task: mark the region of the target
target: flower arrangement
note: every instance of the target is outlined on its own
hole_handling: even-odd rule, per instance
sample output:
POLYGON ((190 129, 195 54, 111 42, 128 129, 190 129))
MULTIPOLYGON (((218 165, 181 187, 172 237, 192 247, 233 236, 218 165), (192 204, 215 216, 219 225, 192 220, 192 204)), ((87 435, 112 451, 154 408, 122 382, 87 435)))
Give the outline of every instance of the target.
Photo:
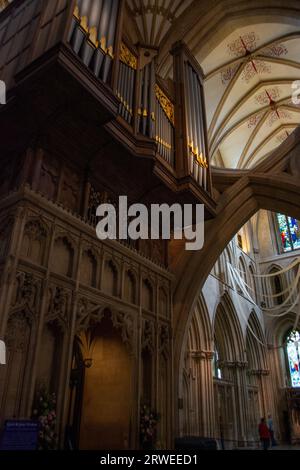
POLYGON ((144 404, 141 406, 140 417, 140 436, 141 446, 144 448, 151 449, 155 447, 157 435, 157 425, 159 421, 159 414, 155 411, 151 409, 148 405, 144 404))
POLYGON ((56 428, 56 398, 55 394, 51 394, 46 391, 45 387, 41 387, 38 392, 36 398, 35 404, 33 412, 33 418, 38 420, 40 427, 39 431, 38 448, 40 450, 52 450, 56 448, 57 441, 56 428))

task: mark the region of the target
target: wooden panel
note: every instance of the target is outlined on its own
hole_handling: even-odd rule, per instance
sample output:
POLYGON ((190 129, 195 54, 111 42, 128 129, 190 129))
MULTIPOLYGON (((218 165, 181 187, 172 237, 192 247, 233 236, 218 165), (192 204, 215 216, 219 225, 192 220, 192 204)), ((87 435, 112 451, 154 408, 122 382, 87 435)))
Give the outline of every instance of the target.
POLYGON ((34 49, 33 59, 37 58, 56 44, 64 39, 63 37, 68 14, 68 2, 65 0, 51 0, 50 2, 46 2, 42 15, 40 26, 40 30, 37 34, 34 49))
POLYGON ((93 362, 91 368, 86 369, 83 403, 80 444, 80 449, 128 449, 129 436, 131 403, 131 375, 132 367, 129 354, 118 332, 111 327, 110 323, 104 320, 98 328, 98 335, 95 342, 92 358, 93 362))
POLYGON ((5 81, 8 89, 14 84, 14 76, 26 63, 26 58, 29 48, 32 43, 33 35, 38 23, 37 21, 41 7, 41 2, 34 0, 29 0, 22 2, 16 2, 15 8, 11 7, 7 12, 4 11, 1 16, 2 18, 0 26, 0 73, 1 79, 5 81))
POLYGON ((36 0, 28 0, 21 2, 16 2, 15 7, 11 6, 8 10, 3 12, 0 19, 0 73, 1 79, 5 81, 8 89, 14 85, 14 75, 27 65, 32 60, 38 57, 55 44, 62 39, 64 32, 64 23, 66 19, 67 7, 68 3, 67 0, 54 0, 43 2, 36 0), (40 24, 41 26, 40 32, 36 31, 40 24), (40 17, 42 11, 42 20, 40 17))

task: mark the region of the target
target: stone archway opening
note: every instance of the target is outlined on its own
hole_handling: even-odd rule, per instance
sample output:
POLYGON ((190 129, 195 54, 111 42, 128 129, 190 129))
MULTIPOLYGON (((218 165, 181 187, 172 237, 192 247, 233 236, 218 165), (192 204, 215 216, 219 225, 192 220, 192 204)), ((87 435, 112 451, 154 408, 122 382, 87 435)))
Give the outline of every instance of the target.
POLYGON ((126 449, 130 448, 131 430, 132 396, 132 356, 122 338, 120 330, 115 328, 108 312, 105 312, 101 322, 89 327, 87 331, 83 331, 75 338, 73 364, 73 369, 71 375, 71 383, 73 373, 76 391, 73 395, 73 415, 68 418, 73 423, 76 435, 75 440, 79 449, 84 450, 115 449, 126 449))
POLYGON ((187 329, 199 295, 204 284, 212 268, 223 251, 233 237, 244 224, 260 209, 291 214, 293 217, 300 218, 300 187, 298 178, 286 172, 277 170, 277 174, 267 173, 249 173, 244 177, 240 178, 235 184, 223 192, 219 199, 217 210, 217 217, 213 220, 206 222, 204 247, 200 252, 187 253, 178 241, 174 241, 171 252, 173 256, 173 268, 176 273, 176 277, 179 281, 176 287, 174 299, 175 339, 174 376, 180 380, 178 375, 182 358, 182 350, 187 329))

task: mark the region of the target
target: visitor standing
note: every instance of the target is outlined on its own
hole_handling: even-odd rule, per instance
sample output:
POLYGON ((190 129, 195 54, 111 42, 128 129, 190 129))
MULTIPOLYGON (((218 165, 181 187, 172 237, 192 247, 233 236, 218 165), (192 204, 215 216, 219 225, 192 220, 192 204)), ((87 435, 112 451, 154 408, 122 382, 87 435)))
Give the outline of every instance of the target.
POLYGON ((258 432, 259 430, 259 436, 262 444, 263 450, 268 450, 270 443, 270 433, 264 417, 262 417, 260 422, 258 432))

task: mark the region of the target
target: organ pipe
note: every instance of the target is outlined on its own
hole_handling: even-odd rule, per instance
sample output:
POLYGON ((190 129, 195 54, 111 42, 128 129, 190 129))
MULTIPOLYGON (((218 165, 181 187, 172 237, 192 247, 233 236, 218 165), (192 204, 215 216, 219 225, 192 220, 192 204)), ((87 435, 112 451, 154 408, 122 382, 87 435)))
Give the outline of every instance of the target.
POLYGON ((198 74, 189 62, 190 61, 185 61, 184 69, 185 77, 185 95, 186 111, 187 139, 189 166, 189 171, 202 188, 203 187, 207 191, 207 168, 205 142, 203 115, 204 110, 203 109, 201 85, 198 74))
POLYGON ((126 43, 121 43, 120 52, 120 60, 119 73, 117 87, 117 95, 120 100, 120 115, 130 124, 132 123, 132 119, 134 104, 134 92, 136 80, 137 61, 137 57, 133 54, 125 44, 126 43))
MULTIPOLYGON (((155 62, 153 58, 139 71, 137 65, 137 57, 125 44, 121 42, 119 54, 119 69, 116 86, 116 92, 120 101, 119 112, 123 119, 131 125, 133 124, 133 110, 137 108, 137 117, 134 127, 135 131, 157 141, 157 153, 172 167, 175 163, 175 144, 174 105, 156 82, 155 71, 155 62)), ((179 73, 179 79, 175 76, 175 82, 182 83, 183 87, 178 87, 179 93, 183 100, 180 113, 184 114, 184 118, 179 117, 179 123, 185 123, 185 129, 178 129, 178 133, 186 132, 186 139, 178 141, 181 166, 180 171, 187 171, 198 183, 203 189, 208 190, 208 168, 206 150, 206 135, 202 83, 202 73, 194 59, 187 49, 181 45, 174 47, 174 55, 180 58, 175 69, 175 75, 179 73)), ((68 36, 70 44, 74 51, 99 79, 106 83, 110 81, 112 63, 114 59, 114 52, 120 0, 77 0, 68 36)))
POLYGON ((78 0, 75 7, 68 37, 71 46, 76 54, 80 56, 86 66, 90 68, 98 78, 107 83, 109 80, 112 62, 114 55, 115 39, 119 8, 120 4, 119 0, 78 0))
POLYGON ((158 146, 157 148, 158 154, 172 166, 174 166, 174 106, 173 104, 159 86, 160 85, 156 84, 155 89, 156 100, 155 101, 156 106, 155 113, 155 138, 158 146))

